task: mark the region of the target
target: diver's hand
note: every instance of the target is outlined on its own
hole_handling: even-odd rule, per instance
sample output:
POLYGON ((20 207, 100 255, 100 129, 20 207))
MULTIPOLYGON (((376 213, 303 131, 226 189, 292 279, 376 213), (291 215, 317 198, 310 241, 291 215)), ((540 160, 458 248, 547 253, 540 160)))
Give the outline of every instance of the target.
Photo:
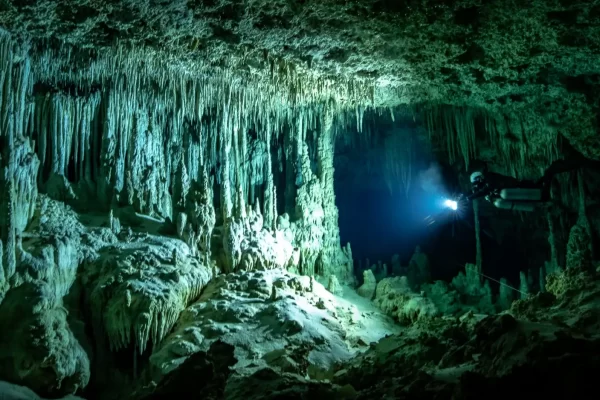
POLYGON ((463 193, 460 193, 455 199, 456 202, 459 208, 463 207, 467 204, 468 204, 470 200, 469 196, 463 193))

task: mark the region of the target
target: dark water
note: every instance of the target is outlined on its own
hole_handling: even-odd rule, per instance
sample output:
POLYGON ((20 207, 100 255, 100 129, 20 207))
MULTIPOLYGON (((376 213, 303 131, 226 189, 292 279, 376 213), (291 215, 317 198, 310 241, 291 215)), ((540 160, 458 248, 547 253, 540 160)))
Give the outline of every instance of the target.
MULTIPOLYGON (((382 177, 375 176, 367 183, 361 184, 355 180, 345 179, 336 180, 336 200, 339 211, 339 221, 341 241, 351 243, 355 262, 369 258, 372 265, 380 260, 389 265, 394 254, 399 254, 403 265, 407 265, 416 245, 420 245, 430 258, 433 279, 449 280, 464 268, 465 263, 474 263, 476 248, 473 213, 471 209, 464 210, 459 215, 441 206, 442 194, 427 193, 416 187, 407 194, 398 191, 390 194, 382 177), (434 224, 427 224, 433 219, 434 224)), ((495 279, 508 278, 514 285, 518 285, 519 271, 530 267, 525 258, 522 244, 512 235, 503 235, 501 242, 490 226, 490 221, 482 217, 481 224, 483 232, 481 236, 484 265, 484 273, 495 279)))

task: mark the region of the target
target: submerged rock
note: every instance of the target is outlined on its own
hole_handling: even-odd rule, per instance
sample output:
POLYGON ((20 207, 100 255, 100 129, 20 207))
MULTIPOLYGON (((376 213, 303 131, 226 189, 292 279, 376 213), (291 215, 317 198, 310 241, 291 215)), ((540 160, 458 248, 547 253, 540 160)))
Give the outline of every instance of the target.
POLYGON ((383 336, 384 331, 366 333, 369 328, 365 325, 352 328, 352 324, 356 323, 354 313, 348 302, 336 298, 312 278, 297 276, 278 269, 265 271, 244 272, 219 276, 208 285, 198 300, 183 312, 174 330, 164 341, 150 359, 153 375, 158 379, 179 368, 189 357, 199 352, 206 352, 218 340, 233 346, 237 362, 233 367, 237 374, 248 374, 267 366, 281 372, 287 372, 318 379, 329 377, 331 368, 338 363, 344 363, 353 357, 360 347, 360 343, 370 342, 369 334, 383 336))
POLYGON ((368 269, 363 272, 363 276, 364 280, 363 284, 357 289, 358 294, 363 297, 369 300, 373 299, 377 286, 377 282, 372 270, 368 269))
POLYGON ((327 286, 327 290, 333 294, 338 295, 343 293, 343 288, 340 284, 336 276, 334 275, 330 275, 328 281, 327 286))
POLYGON ((408 281, 406 277, 385 278, 378 283, 374 303, 384 312, 402 323, 411 323, 423 319, 432 318, 440 314, 434 303, 428 298, 420 294, 413 293, 410 289, 408 281))
MULTIPOLYGON (((45 400, 30 389, 26 387, 16 385, 8 382, 0 381, 0 398, 4 400, 45 400)), ((66 397, 57 398, 53 397, 52 400, 85 400, 80 397, 75 396, 71 395, 67 395, 66 397)))

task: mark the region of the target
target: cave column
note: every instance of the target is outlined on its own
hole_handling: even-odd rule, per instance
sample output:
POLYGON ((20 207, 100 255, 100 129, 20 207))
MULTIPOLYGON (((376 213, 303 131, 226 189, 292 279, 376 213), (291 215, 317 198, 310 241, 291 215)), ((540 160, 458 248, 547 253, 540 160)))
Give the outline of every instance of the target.
POLYGON ((338 216, 338 211, 335 205, 333 153, 333 118, 330 112, 326 112, 323 118, 321 130, 317 144, 317 162, 318 164, 317 175, 320 181, 323 194, 322 204, 324 215, 324 227, 326 232, 323 245, 327 248, 332 246, 339 245, 339 232, 337 224, 338 216))
POLYGON ((548 224, 548 228, 549 232, 548 241, 550 246, 551 256, 549 268, 546 268, 546 274, 552 273, 558 270, 559 266, 558 258, 557 253, 557 246, 555 232, 554 222, 552 214, 550 210, 547 210, 547 216, 546 214, 548 224))
MULTIPOLYGON (((266 179, 264 199, 264 226, 269 228, 275 230, 277 215, 277 200, 276 187, 274 181, 271 141, 273 132, 269 129, 267 129, 266 136, 266 179)), ((272 124, 272 126, 276 126, 276 124, 272 124)))
POLYGON ((222 164, 220 181, 221 179, 221 188, 220 192, 221 196, 221 211, 224 222, 232 215, 233 209, 230 176, 231 178, 230 169, 231 145, 231 133, 225 128, 222 133, 221 146, 221 154, 222 164))
MULTIPOLYGON (((106 95, 103 116, 104 121, 103 128, 103 132, 98 142, 100 149, 100 169, 97 187, 97 196, 100 200, 105 208, 109 208, 113 200, 113 193, 120 192, 125 188, 125 174, 124 170, 125 160, 117 157, 121 149, 119 137, 119 120, 125 116, 124 105, 121 101, 122 96, 116 84, 106 95), (119 167, 120 162, 123 166, 119 167)), ((125 203, 126 198, 121 198, 120 201, 125 203)))
POLYGON ((579 204, 579 216, 575 225, 571 228, 567 245, 566 263, 566 268, 572 268, 574 267, 589 270, 593 269, 592 238, 592 231, 590 223, 586 213, 586 204, 583 178, 580 170, 578 176, 579 204))
POLYGON ((333 114, 331 109, 327 109, 323 117, 321 129, 317 144, 317 160, 318 166, 317 175, 321 184, 323 196, 322 200, 324 237, 323 235, 323 248, 321 258, 320 274, 326 275, 334 274, 345 280, 349 278, 348 264, 340 265, 338 256, 343 253, 340 246, 340 242, 338 220, 338 210, 335 203, 334 180, 334 141, 333 114))
MULTIPOLYGON (((234 215, 240 218, 246 218, 246 203, 245 198, 247 192, 244 190, 246 179, 247 181, 249 172, 246 168, 240 153, 242 150, 240 147, 240 129, 236 126, 233 131, 233 150, 235 166, 236 186, 236 193, 234 215)), ((245 136, 245 132, 244 132, 241 136, 245 136)))
POLYGON ((296 126, 290 127, 284 134, 284 142, 283 142, 285 158, 285 181, 286 183, 284 195, 285 201, 285 212, 286 212, 292 215, 295 207, 296 187, 296 166, 298 157, 296 150, 296 145, 294 142, 297 137, 296 130, 302 130, 302 119, 300 115, 296 119, 296 126))
POLYGON ((39 160, 33 150, 34 145, 30 139, 25 136, 27 122, 33 109, 27 100, 32 94, 32 82, 30 62, 26 55, 16 56, 17 49, 9 36, 1 36, 0 41, 0 176, 0 238, 2 242, 1 263, 3 270, 0 274, 0 280, 8 279, 14 274, 16 266, 16 254, 18 239, 33 216, 37 198, 37 177, 39 166, 39 160))
POLYGON ((589 249, 591 260, 595 260, 595 250, 593 244, 593 237, 594 233, 587 214, 586 198, 585 189, 585 183, 582 170, 577 171, 578 188, 579 206, 579 219, 578 223, 583 226, 588 236, 589 240, 589 249))
POLYGON ((473 202, 474 219, 476 242, 476 264, 478 275, 481 280, 482 268, 482 250, 480 230, 479 205, 479 200, 475 199, 473 202))

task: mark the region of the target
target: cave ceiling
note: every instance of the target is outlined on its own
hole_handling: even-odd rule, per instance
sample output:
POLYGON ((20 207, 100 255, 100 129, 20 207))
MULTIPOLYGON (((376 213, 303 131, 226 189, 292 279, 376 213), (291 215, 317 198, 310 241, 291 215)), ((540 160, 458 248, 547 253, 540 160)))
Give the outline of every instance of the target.
MULTIPOLYGON (((405 104, 438 103, 495 109, 536 110, 551 123, 582 121, 584 126, 571 129, 588 132, 579 138, 579 148, 589 147, 588 155, 600 155, 600 146, 595 129, 589 128, 597 108, 600 65, 600 4, 591 0, 536 0, 524 2, 519 0, 352 0, 121 0, 2 0, 0 4, 0 24, 13 34, 31 40, 34 50, 56 47, 68 48, 72 57, 65 60, 55 59, 59 70, 66 70, 88 60, 115 49, 134 49, 140 54, 150 54, 172 73, 204 75, 227 74, 227 79, 250 79, 271 82, 282 75, 274 76, 274 70, 283 71, 294 83, 303 82, 352 107, 357 103, 387 107, 405 104), (352 100, 347 96, 351 85, 356 93, 352 100)), ((293 84, 282 90, 298 90, 293 84)))

